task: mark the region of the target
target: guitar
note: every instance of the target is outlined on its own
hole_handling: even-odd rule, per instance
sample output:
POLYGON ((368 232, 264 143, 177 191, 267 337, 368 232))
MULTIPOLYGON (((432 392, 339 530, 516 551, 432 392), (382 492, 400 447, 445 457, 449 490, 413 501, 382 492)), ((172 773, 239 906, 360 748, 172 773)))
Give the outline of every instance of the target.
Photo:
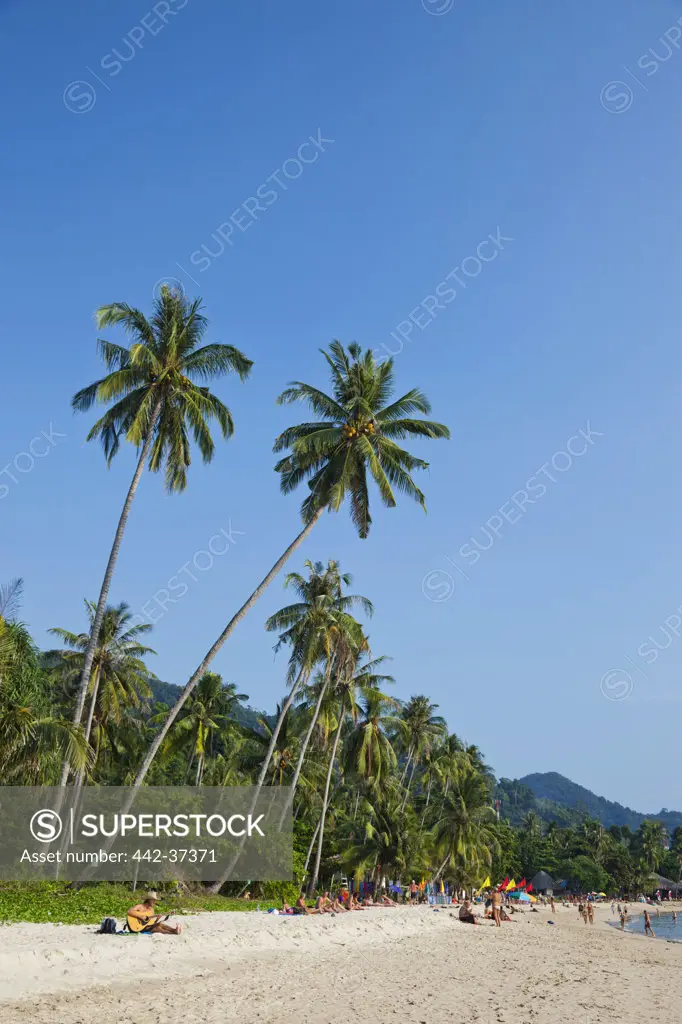
POLYGON ((160 915, 153 913, 146 914, 143 919, 127 914, 127 926, 130 932, 138 933, 150 928, 150 926, 167 921, 172 916, 171 913, 164 915, 160 915))

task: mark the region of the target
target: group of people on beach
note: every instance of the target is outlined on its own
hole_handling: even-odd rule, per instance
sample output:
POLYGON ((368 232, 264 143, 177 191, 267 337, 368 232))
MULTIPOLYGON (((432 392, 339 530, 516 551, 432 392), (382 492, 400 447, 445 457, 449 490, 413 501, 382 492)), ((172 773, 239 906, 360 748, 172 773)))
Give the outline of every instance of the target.
POLYGON ((368 893, 361 901, 356 893, 350 893, 346 890, 342 890, 332 896, 328 890, 316 899, 314 907, 309 907, 306 903, 305 897, 302 893, 292 908, 284 899, 280 913, 296 915, 336 914, 363 910, 368 907, 394 907, 399 905, 387 896, 379 894, 376 901, 368 893))

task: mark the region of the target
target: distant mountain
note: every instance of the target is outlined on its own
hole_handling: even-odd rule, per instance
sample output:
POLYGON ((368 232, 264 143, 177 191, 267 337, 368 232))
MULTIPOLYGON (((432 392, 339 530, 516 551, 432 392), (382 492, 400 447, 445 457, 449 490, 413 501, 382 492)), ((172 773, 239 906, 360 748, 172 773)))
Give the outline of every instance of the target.
POLYGON ((677 826, 682 826, 682 812, 669 810, 665 808, 655 813, 640 813, 622 805, 599 796, 559 774, 552 772, 531 774, 517 781, 521 786, 531 791, 537 803, 536 812, 546 820, 564 821, 567 810, 580 817, 588 816, 597 819, 606 827, 613 825, 627 826, 635 832, 645 819, 654 819, 662 822, 671 829, 677 826))
MULTIPOLYGON (((176 684, 169 683, 152 678, 149 682, 154 701, 171 706, 175 703, 181 691, 182 687, 176 684)), ((272 717, 254 709, 249 706, 237 705, 235 717, 239 723, 259 732, 263 731, 260 722, 261 716, 270 721, 272 717)))

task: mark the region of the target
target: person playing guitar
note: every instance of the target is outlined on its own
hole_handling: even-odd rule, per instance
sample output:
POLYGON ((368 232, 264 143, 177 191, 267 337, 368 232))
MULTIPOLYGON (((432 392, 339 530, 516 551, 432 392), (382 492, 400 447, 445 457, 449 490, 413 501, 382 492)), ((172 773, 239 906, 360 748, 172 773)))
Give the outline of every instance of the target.
POLYGON ((127 912, 127 926, 130 932, 180 935, 182 931, 182 925, 172 926, 166 924, 170 914, 164 916, 155 914, 156 904, 158 900, 158 894, 152 891, 146 894, 144 902, 133 907, 127 912))

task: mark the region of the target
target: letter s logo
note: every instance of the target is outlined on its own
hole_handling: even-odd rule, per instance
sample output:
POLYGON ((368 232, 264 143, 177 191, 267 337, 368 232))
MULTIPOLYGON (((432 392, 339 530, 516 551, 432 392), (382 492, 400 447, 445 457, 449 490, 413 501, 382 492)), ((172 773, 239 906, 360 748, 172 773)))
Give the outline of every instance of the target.
POLYGON ((33 815, 30 822, 30 831, 34 838, 39 842, 48 843, 59 837, 61 833, 63 825, 60 816, 56 811, 49 809, 42 809, 33 815))

